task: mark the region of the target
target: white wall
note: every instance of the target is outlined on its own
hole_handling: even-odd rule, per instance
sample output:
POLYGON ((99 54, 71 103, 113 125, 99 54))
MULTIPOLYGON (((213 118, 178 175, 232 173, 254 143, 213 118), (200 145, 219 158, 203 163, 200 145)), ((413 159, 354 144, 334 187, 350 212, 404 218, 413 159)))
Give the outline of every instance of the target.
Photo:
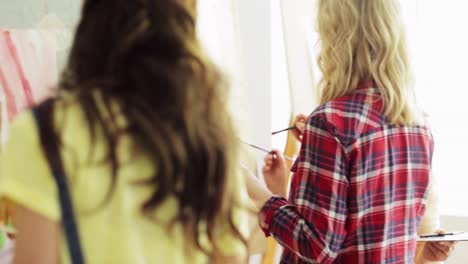
POLYGON ((55 13, 63 19, 66 24, 74 24, 77 20, 79 16, 79 12, 82 1, 78 0, 15 0, 17 1, 9 0, 2 0, 0 3, 0 27, 15 28, 30 28, 35 26, 43 17, 46 13, 55 13))
MULTIPOLYGON (((466 189, 468 185, 468 173, 466 169, 466 155, 465 151, 468 147, 468 143, 465 138, 468 133, 467 119, 468 109, 466 102, 468 94, 466 87, 466 63, 468 59, 468 38, 466 34, 460 33, 466 31, 465 27, 468 22, 466 12, 468 1, 450 0, 443 1, 433 0, 421 0, 413 1, 401 0, 407 24, 411 51, 413 56, 417 94, 420 102, 425 111, 430 115, 430 120, 435 140, 435 153, 433 162, 434 174, 437 179, 437 186, 441 219, 441 227, 448 231, 468 231, 468 200, 466 189)), ((462 242, 457 245, 457 249, 447 263, 452 264, 468 264, 468 242, 462 242)))
MULTIPOLYGON (((55 14, 62 24, 71 32, 79 19, 82 1, 80 0, 0 0, 0 28, 15 29, 31 29, 38 28, 40 23, 46 15, 55 14)), ((57 54, 57 57, 59 68, 62 68, 66 60, 68 49, 64 49, 57 54)), ((70 42, 67 35, 65 42, 70 42)))
POLYGON ((439 182, 442 214, 468 217, 468 199, 466 189, 468 185, 468 173, 466 169, 468 142, 465 138, 468 134, 468 125, 467 121, 468 111, 467 103, 468 93, 466 82, 468 54, 468 36, 465 32, 468 19, 466 12, 468 5, 468 1, 450 0, 443 1, 433 0, 418 0, 419 16, 416 57, 416 84, 419 99, 424 109, 428 112, 435 140, 434 170, 439 182))
MULTIPOLYGON (((449 231, 468 231, 468 219, 465 217, 443 216, 441 219, 442 227, 445 227, 449 231)), ((456 247, 456 249, 452 257, 445 263, 450 264, 464 264, 468 263, 468 242, 460 242, 456 247)))

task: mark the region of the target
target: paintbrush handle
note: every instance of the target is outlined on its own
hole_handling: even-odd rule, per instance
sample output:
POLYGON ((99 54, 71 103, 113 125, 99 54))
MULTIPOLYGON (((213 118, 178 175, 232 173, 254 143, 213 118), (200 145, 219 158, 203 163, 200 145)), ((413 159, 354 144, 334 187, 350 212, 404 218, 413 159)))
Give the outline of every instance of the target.
POLYGON ((275 135, 279 133, 291 130, 296 128, 297 127, 294 126, 284 129, 278 131, 272 132, 272 135, 275 135))
MULTIPOLYGON (((241 141, 245 144, 251 147, 266 153, 271 154, 272 152, 264 148, 257 146, 253 144, 248 143, 244 141, 241 141)), ((296 161, 292 158, 288 156, 284 156, 285 159, 289 161, 293 162, 296 161)))

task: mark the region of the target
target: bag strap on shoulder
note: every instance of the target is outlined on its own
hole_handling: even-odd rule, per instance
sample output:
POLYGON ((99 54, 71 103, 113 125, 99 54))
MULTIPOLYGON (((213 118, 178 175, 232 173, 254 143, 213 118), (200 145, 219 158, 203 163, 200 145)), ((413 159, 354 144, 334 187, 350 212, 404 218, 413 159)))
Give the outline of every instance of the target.
POLYGON ((65 234, 69 250, 70 257, 73 264, 85 264, 82 251, 76 219, 66 175, 59 149, 59 139, 53 137, 56 137, 53 126, 53 107, 54 101, 51 99, 33 109, 33 113, 38 130, 40 140, 45 156, 47 159, 57 186, 61 211, 61 218, 63 231, 65 234))

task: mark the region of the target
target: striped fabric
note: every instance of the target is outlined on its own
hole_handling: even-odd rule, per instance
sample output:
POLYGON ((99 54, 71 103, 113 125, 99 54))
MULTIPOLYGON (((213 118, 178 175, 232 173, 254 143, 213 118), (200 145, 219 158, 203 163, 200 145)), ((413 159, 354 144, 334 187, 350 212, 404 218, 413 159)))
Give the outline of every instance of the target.
POLYGON ((28 30, 4 30, 0 29, 0 88, 5 98, 7 118, 10 123, 21 111, 43 100, 48 94, 57 81, 56 51, 49 39, 46 31, 28 30))
POLYGON ((337 99, 320 107, 309 117, 303 139, 300 154, 291 170, 293 173, 289 200, 279 197, 272 197, 262 209, 260 218, 262 227, 266 235, 271 235, 285 247, 280 263, 414 263, 418 227, 424 214, 433 149, 433 141, 429 130, 426 126, 412 127, 390 125, 382 113, 382 103, 380 95, 373 82, 366 82, 352 94, 337 99))
MULTIPOLYGON (((0 151, 2 151, 3 145, 6 141, 11 123, 21 112, 45 99, 50 93, 52 88, 56 85, 57 79, 56 49, 50 40, 46 31, 34 30, 10 30, 0 29, 0 141, 0 151)), ((7 223, 14 221, 15 209, 15 205, 4 200, 0 200, 0 223, 7 223)))

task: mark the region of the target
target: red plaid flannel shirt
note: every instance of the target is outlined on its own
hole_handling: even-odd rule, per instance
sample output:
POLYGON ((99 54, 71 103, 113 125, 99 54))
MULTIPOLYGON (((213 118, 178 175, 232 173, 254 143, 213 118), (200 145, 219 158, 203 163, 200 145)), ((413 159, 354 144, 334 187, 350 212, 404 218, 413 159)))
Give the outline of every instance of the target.
POLYGON ((378 89, 373 88, 373 82, 368 82, 352 94, 332 101, 318 108, 308 119, 299 156, 292 168, 292 176, 289 200, 279 197, 273 197, 262 208, 261 225, 266 235, 272 235, 285 248, 280 263, 387 263, 414 263, 416 247, 417 230, 425 210, 426 196, 430 172, 433 149, 433 141, 429 130, 426 126, 413 127, 389 125, 382 112, 382 103, 378 89))

